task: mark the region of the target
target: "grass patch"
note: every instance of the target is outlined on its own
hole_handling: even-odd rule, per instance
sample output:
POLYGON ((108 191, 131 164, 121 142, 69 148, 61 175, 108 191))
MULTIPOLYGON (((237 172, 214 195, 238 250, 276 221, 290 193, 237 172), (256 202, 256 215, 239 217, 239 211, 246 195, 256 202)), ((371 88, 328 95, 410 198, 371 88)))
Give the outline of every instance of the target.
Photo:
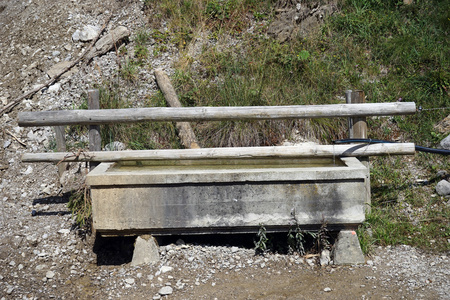
POLYGON ((72 193, 69 198, 68 207, 69 210, 75 218, 75 222, 78 227, 83 230, 87 232, 91 232, 92 212, 92 205, 91 201, 90 190, 85 185, 79 189, 73 192, 72 193))
MULTIPOLYGON (((120 141, 125 144, 131 149, 135 150, 154 149, 177 148, 181 148, 177 135, 174 123, 168 122, 144 122, 140 123, 120 124, 110 124, 101 126, 101 131, 102 147, 109 143, 116 141, 120 141)), ((100 109, 111 109, 130 108, 132 105, 121 94, 121 90, 116 84, 109 82, 100 87, 100 109)), ((165 106, 165 100, 162 94, 158 93, 157 95, 147 99, 146 103, 142 103, 144 107, 158 107, 165 106)))

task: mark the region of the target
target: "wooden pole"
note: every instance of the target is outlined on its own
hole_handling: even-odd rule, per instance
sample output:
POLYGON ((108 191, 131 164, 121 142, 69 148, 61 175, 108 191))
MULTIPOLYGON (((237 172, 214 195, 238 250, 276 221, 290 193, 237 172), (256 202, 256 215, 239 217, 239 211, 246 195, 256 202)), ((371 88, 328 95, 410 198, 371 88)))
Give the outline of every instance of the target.
MULTIPOLYGON (((348 119, 349 125, 349 137, 357 139, 368 139, 367 128, 367 124, 366 117, 354 117, 348 119)), ((368 156, 358 157, 362 164, 366 166, 368 173, 366 177, 367 187, 369 187, 366 191, 366 195, 365 208, 367 213, 369 213, 371 209, 371 201, 370 178, 370 164, 368 156)), ((365 96, 364 91, 358 90, 353 91, 348 89, 346 92, 346 102, 349 104, 358 104, 360 105, 365 103, 365 96)))
MULTIPOLYGON (((65 130, 65 126, 55 126, 54 128, 56 141, 57 151, 60 152, 65 152, 66 150, 65 130)), ((66 163, 60 163, 58 166, 58 172, 60 179, 63 174, 63 172, 68 169, 67 168, 68 164, 66 163)))
MULTIPOLYGON (((350 138, 358 138, 367 139, 367 126, 366 117, 353 117, 349 122, 349 134, 350 138)), ((346 100, 348 104, 361 104, 365 103, 365 96, 364 91, 358 90, 353 91, 348 89, 346 92, 346 100)))
POLYGON ((210 159, 228 159, 251 158, 299 158, 303 157, 307 158, 318 157, 352 157, 386 155, 414 155, 416 146, 412 143, 392 143, 390 144, 363 144, 341 145, 312 145, 290 146, 222 148, 180 149, 148 150, 118 151, 109 151, 70 153, 27 153, 22 156, 22 162, 33 162, 86 161, 102 162, 125 161, 158 160, 187 160, 210 159))
POLYGON ((416 110, 415 102, 395 102, 393 103, 335 104, 325 105, 269 106, 227 107, 184 107, 180 108, 164 107, 117 109, 87 110, 54 111, 32 112, 19 112, 18 121, 20 126, 48 126, 71 125, 95 125, 117 123, 128 123, 150 121, 214 121, 288 119, 319 118, 344 117, 376 116, 415 114, 416 110))
MULTIPOLYGON (((183 107, 179 101, 175 91, 168 77, 165 72, 161 69, 156 69, 154 73, 156 78, 157 83, 165 98, 170 107, 183 107)), ((182 145, 187 148, 194 149, 200 148, 196 137, 191 126, 189 122, 176 122, 176 126, 181 140, 182 145)))
MULTIPOLYGON (((89 151, 101 151, 101 142, 100 127, 97 125, 90 125, 89 128, 89 151)), ((98 88, 93 90, 88 90, 88 108, 91 110, 99 110, 100 106, 99 101, 99 92, 98 88)), ((94 162, 90 162, 89 166, 90 170, 91 170, 100 163, 94 162)))

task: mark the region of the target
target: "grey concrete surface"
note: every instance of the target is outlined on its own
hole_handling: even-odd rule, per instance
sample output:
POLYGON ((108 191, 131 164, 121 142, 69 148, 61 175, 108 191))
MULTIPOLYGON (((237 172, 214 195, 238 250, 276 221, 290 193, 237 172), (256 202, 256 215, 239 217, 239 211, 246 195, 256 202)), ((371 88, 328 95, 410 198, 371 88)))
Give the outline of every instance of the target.
POLYGON ((355 231, 351 230, 343 230, 339 233, 337 241, 334 248, 334 264, 339 265, 346 265, 363 264, 365 263, 365 259, 361 249, 358 237, 355 231))
POLYGON ((319 224, 325 221, 329 224, 358 224, 364 220, 364 204, 366 200, 367 178, 368 174, 367 169, 355 158, 343 158, 341 163, 340 159, 332 160, 325 164, 321 162, 292 160, 275 160, 259 162, 234 161, 213 165, 196 161, 191 163, 185 162, 181 165, 134 165, 101 164, 88 175, 87 182, 91 187, 93 207, 93 225, 98 233, 119 234, 142 232, 154 233, 170 230, 185 231, 205 229, 208 233, 225 228, 238 228, 266 226, 279 226, 319 224))

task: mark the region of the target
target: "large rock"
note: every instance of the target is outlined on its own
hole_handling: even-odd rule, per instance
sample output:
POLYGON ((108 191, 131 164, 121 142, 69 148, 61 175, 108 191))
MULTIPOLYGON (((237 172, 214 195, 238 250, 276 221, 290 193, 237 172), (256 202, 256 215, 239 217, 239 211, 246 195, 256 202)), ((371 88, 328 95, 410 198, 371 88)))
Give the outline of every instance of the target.
POLYGON ((443 139, 440 143, 440 146, 444 149, 450 150, 450 135, 447 136, 447 137, 443 139))
POLYGON ((150 235, 145 235, 137 237, 135 244, 132 261, 131 262, 131 266, 136 266, 150 263, 159 261, 159 252, 157 243, 155 239, 150 235))
POLYGON ((436 186, 436 191, 439 195, 444 196, 450 195, 450 182, 449 182, 446 180, 441 180, 436 186))
POLYGON ((82 30, 76 30, 72 36, 72 40, 75 42, 81 41, 83 42, 87 42, 93 40, 98 34, 100 29, 98 27, 90 25, 85 25, 82 30))

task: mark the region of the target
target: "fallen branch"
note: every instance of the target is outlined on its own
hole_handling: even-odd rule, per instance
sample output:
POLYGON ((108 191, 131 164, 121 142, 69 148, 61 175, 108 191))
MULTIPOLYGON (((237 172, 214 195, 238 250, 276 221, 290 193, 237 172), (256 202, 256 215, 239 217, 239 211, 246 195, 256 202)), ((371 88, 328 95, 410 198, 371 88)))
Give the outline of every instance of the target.
POLYGON ((68 71, 82 60, 95 44, 98 40, 103 31, 104 31, 112 16, 112 14, 110 14, 101 29, 96 37, 82 55, 65 68, 59 73, 49 80, 43 84, 37 87, 17 98, 0 110, 0 116, 9 111, 20 103, 23 99, 28 98, 32 96, 37 92, 42 89, 49 86, 55 82, 62 75, 68 71))
POLYGON ((7 130, 4 131, 11 136, 20 144, 25 147, 26 147, 26 144, 22 141, 16 136, 14 134, 7 130))
MULTIPOLYGON (((161 69, 156 69, 154 73, 157 83, 165 98, 168 103, 170 107, 183 107, 179 101, 175 91, 168 77, 165 72, 161 69)), ((183 146, 190 149, 196 149, 200 148, 196 137, 191 126, 189 122, 176 122, 176 126, 183 146)))

